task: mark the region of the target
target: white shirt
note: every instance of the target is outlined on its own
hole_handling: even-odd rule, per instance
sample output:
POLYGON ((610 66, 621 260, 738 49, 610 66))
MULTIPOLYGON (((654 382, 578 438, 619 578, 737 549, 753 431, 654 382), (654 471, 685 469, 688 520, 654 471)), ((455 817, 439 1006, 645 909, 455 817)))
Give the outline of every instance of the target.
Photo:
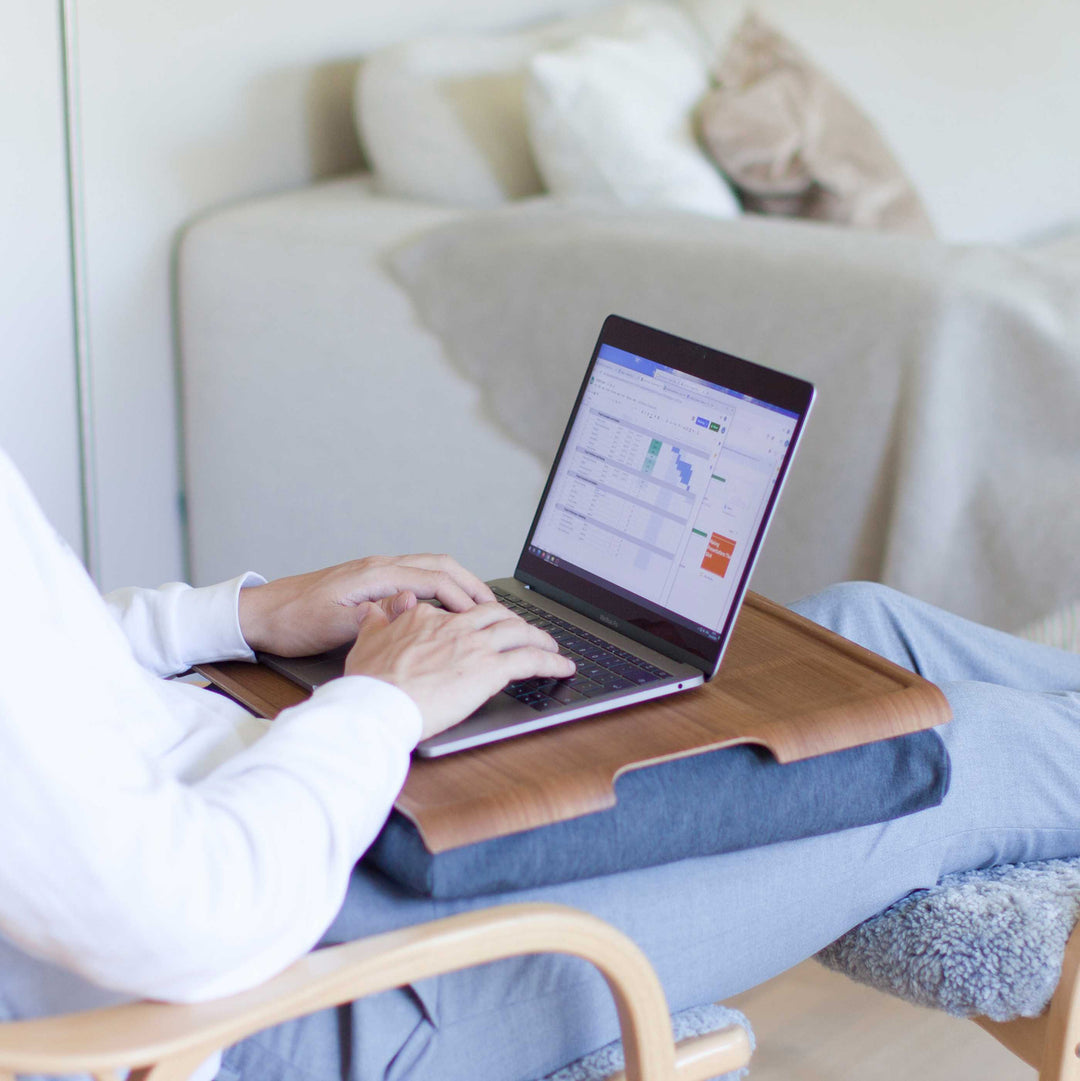
POLYGON ((236 606, 240 587, 263 579, 248 575, 205 590, 174 584, 155 590, 124 590, 103 601, 74 555, 60 542, 7 457, 0 455, 0 1017, 22 1017, 94 1006, 132 996, 191 1001, 236 992, 269 977, 315 944, 343 900, 351 868, 377 834, 403 781, 422 726, 417 707, 405 693, 377 680, 352 676, 332 682, 267 726, 218 694, 159 678, 203 661, 253 657, 240 632, 236 606))

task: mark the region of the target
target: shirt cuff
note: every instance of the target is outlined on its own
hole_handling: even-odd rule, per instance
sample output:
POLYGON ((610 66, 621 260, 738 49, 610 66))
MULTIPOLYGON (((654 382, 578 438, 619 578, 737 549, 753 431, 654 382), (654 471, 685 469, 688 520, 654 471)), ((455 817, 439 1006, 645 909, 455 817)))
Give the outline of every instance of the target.
POLYGON ((253 661, 256 657, 242 634, 238 610, 238 599, 241 588, 265 584, 266 579, 253 572, 247 572, 230 580, 212 586, 186 589, 176 595, 175 625, 180 639, 180 651, 190 664, 205 662, 233 660, 253 661))

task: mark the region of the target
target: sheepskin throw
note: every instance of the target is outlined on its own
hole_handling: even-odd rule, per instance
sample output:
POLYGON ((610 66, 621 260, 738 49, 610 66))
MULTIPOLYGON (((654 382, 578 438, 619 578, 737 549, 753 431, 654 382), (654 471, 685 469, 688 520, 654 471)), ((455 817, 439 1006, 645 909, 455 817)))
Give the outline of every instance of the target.
MULTIPOLYGON (((746 1028, 752 1048, 754 1044, 754 1036, 748 1020, 740 1012, 714 1004, 685 1009, 672 1015, 673 1037, 678 1041, 716 1031, 737 1024, 746 1028)), ((545 1081, 605 1081, 614 1074, 624 1069, 625 1065, 621 1042, 617 1040, 560 1069, 548 1077, 545 1081)), ((737 1081, 747 1074, 746 1068, 722 1075, 717 1081, 737 1081)))
POLYGON ((1080 857, 1014 865, 948 875, 934 889, 915 891, 880 914, 853 929, 816 956, 824 965, 863 983, 918 1005, 938 1008, 959 1017, 984 1016, 996 1022, 1039 1015, 1049 1003, 1059 979, 1066 942, 1080 915, 1080 857))

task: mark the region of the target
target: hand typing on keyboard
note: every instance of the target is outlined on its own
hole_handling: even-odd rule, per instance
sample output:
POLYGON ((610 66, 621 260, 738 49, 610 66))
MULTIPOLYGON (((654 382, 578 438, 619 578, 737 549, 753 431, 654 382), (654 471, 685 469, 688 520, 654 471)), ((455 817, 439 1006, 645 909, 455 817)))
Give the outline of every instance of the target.
POLYGON ((577 672, 568 678, 533 678, 511 682, 505 689, 506 693, 540 712, 585 699, 593 698, 636 685, 646 684, 667 677, 668 673, 539 608, 496 587, 495 594, 498 602, 529 623, 547 632, 558 645, 559 653, 575 662, 577 672))
POLYGON ((394 619, 380 604, 368 603, 358 606, 358 637, 345 662, 345 675, 368 675, 399 687, 412 697, 419 708, 423 723, 423 738, 434 736, 466 717, 508 683, 527 679, 556 680, 574 676, 575 669, 571 657, 562 655, 551 636, 496 602, 478 604, 463 612, 449 612, 427 604, 415 604, 415 598, 405 595, 406 604, 392 606, 394 619))

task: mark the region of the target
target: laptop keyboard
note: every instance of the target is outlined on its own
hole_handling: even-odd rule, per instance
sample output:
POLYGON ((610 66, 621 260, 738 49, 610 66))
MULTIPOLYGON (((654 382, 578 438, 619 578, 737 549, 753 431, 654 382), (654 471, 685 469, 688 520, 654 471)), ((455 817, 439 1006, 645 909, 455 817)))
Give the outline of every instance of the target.
POLYGON ((499 588, 493 590, 500 603, 530 623, 546 631, 559 643, 559 652, 575 660, 577 673, 568 679, 533 679, 511 683, 503 690, 514 698, 540 712, 556 708, 667 678, 670 674, 537 607, 499 588))

